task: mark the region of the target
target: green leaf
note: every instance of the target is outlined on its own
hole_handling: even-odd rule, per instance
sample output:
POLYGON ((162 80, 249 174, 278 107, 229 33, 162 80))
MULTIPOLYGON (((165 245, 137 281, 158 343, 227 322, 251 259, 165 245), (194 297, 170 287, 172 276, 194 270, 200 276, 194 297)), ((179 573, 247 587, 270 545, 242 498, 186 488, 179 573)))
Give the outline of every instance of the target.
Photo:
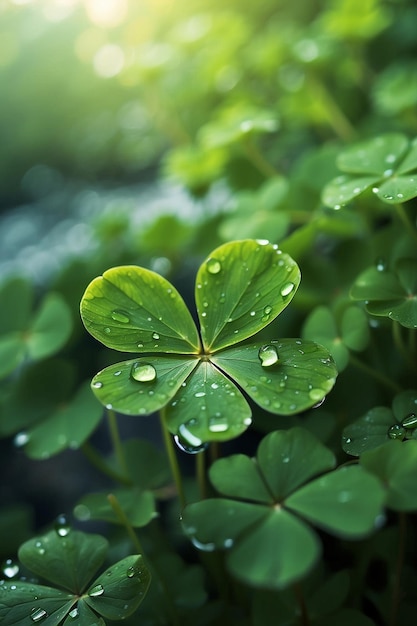
POLYGON ((255 334, 275 319, 289 303, 297 290, 300 280, 300 270, 293 259, 266 241, 243 240, 225 244, 214 250, 200 267, 197 273, 195 295, 205 352, 216 352, 221 349, 239 342, 255 334))
POLYGON ((401 175, 412 171, 417 170, 417 138, 414 138, 410 144, 410 148, 407 154, 397 169, 397 174, 401 175))
POLYGON ((387 180, 380 185, 376 194, 381 200, 389 204, 393 204, 394 205, 405 202, 417 196, 417 175, 404 175, 400 176, 396 176, 387 180))
POLYGON ((33 359, 40 359, 55 353, 65 344, 69 337, 72 330, 72 317, 68 306, 63 298, 58 294, 51 292, 47 294, 28 331, 26 343, 29 356, 33 359))
POLYGON ((21 333, 13 332, 4 336, 0 337, 0 379, 6 377, 16 369, 24 360, 26 352, 24 343, 22 342, 21 333))
POLYGON ((204 442, 213 441, 225 441, 238 436, 247 429, 251 422, 251 411, 249 406, 238 388, 211 363, 203 360, 180 388, 173 401, 169 403, 166 410, 167 424, 170 432, 177 435, 187 448, 200 447, 204 442))
POLYGON ((365 469, 379 478, 387 488, 387 506, 397 511, 415 511, 417 508, 417 493, 415 488, 417 472, 417 441, 413 440, 409 440, 402 444, 397 441, 395 446, 390 443, 386 443, 375 450, 366 452, 361 456, 360 463, 365 469))
POLYGON ((130 360, 117 363, 104 369, 93 378, 91 386, 95 395, 103 405, 120 413, 128 415, 146 415, 159 410, 163 407, 173 398, 199 362, 197 359, 186 356, 168 356, 149 355, 130 360))
POLYGON ((33 286, 29 280, 22 278, 12 278, 2 285, 0 291, 0 300, 2 304, 0 308, 0 328, 2 334, 6 334, 16 331, 20 331, 28 327, 33 303, 33 286))
POLYGON ((342 446, 344 451, 352 455, 359 456, 365 451, 374 449, 389 440, 388 430, 397 422, 391 410, 385 407, 375 407, 369 411, 362 417, 345 427, 342 438, 342 446))
POLYGON ((359 143, 342 152, 337 159, 337 165, 342 171, 352 173, 381 174, 383 175, 386 170, 395 168, 406 151, 408 146, 408 140, 404 135, 397 133, 389 133, 359 143))
POLYGON ((106 624, 102 618, 100 617, 88 607, 83 598, 79 598, 77 605, 68 615, 65 621, 63 626, 106 626, 106 624))
POLYGON ((93 280, 87 288, 81 302, 81 315, 87 330, 107 347, 126 352, 156 352, 192 354, 199 352, 200 344, 197 330, 190 313, 178 291, 164 278, 152 271, 136 266, 123 266, 107 270, 102 276, 93 280))
POLYGON ((171 479, 168 461, 165 453, 160 449, 147 440, 132 438, 123 442, 123 451, 128 472, 128 476, 134 484, 142 489, 156 489, 168 483, 171 479))
POLYGON ((323 191, 322 199, 324 204, 329 207, 338 208, 347 203, 357 196, 361 194, 367 189, 373 186, 378 182, 379 178, 374 176, 356 177, 352 179, 350 176, 339 176, 326 185, 323 191))
POLYGON ((99 576, 92 584, 84 597, 85 602, 93 609, 106 618, 113 620, 123 619, 134 613, 146 595, 151 579, 149 571, 145 564, 141 555, 131 555, 114 564, 99 576))
POLYGON ((8 626, 27 626, 40 623, 44 626, 58 626, 69 612, 76 602, 76 597, 61 590, 27 582, 15 581, 0 581, 0 622, 8 626))
POLYGON ((78 449, 97 427, 102 417, 102 408, 91 394, 90 385, 87 383, 82 385, 70 403, 55 408, 50 415, 27 431, 27 442, 24 449, 26 454, 32 459, 44 459, 58 453, 67 448, 78 449))
POLYGON ((209 473, 210 479, 214 487, 223 495, 261 503, 272 504, 274 501, 273 496, 268 489, 266 484, 258 469, 256 461, 243 454, 235 454, 223 459, 217 460, 210 468, 209 473))
POLYGON ((108 541, 100 535, 88 534, 73 530, 62 536, 54 530, 42 536, 33 538, 23 544, 20 548, 18 554, 20 560, 26 567, 37 575, 55 584, 66 588, 75 593, 80 593, 104 561, 108 547, 108 541))
POLYGON ((312 569, 320 554, 320 545, 316 535, 308 526, 283 509, 277 509, 272 511, 243 537, 227 555, 226 560, 227 567, 231 574, 240 580, 251 586, 266 589, 282 589, 302 578, 312 569), (270 549, 273 545, 277 549, 270 549))
MULTIPOLYGON (((133 527, 142 527, 146 525, 158 515, 155 509, 155 500, 151 491, 145 491, 135 488, 123 488, 110 491, 116 498, 128 520, 133 527)), ((108 499, 109 490, 96 493, 90 493, 83 496, 74 509, 74 514, 80 521, 97 520, 103 520, 109 522, 118 524, 122 523, 112 507, 108 499)))
POLYGON ((367 346, 369 339, 369 328, 368 319, 364 311, 357 306, 350 306, 344 311, 341 322, 341 335, 344 342, 349 349, 357 351, 361 351, 367 346))
POLYGON ((242 388, 256 403, 269 412, 281 415, 290 415, 307 409, 322 401, 334 385, 337 372, 327 350, 312 342, 299 339, 270 340, 267 344, 245 344, 219 352, 211 357, 211 361, 239 384, 242 388))
POLYGON ((362 537, 370 533, 374 528, 378 518, 382 512, 382 508, 385 498, 385 492, 380 482, 373 475, 366 472, 358 466, 346 466, 320 477, 301 488, 287 498, 285 502, 285 506, 327 531, 339 537, 350 538, 362 537))
POLYGON ((340 335, 334 314, 328 307, 322 306, 317 306, 307 318, 303 326, 303 337, 316 342, 325 347, 330 352, 339 372, 343 371, 347 366, 349 359, 349 350, 344 344, 340 335))
POLYGON ((332 452, 310 433, 302 428, 295 427, 287 431, 275 431, 264 437, 258 448, 257 456, 259 468, 269 490, 273 495, 276 502, 280 502, 312 477, 335 466, 335 458, 332 452))

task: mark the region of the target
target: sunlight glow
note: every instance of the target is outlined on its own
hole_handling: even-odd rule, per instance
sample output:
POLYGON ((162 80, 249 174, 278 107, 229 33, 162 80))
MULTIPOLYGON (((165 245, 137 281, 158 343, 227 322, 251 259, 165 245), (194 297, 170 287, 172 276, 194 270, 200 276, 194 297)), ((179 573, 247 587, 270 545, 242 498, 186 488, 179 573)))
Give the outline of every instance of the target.
POLYGON ((84 0, 87 14, 91 21, 98 26, 105 27, 114 27, 122 23, 125 19, 127 15, 129 6, 128 4, 128 0, 84 0))

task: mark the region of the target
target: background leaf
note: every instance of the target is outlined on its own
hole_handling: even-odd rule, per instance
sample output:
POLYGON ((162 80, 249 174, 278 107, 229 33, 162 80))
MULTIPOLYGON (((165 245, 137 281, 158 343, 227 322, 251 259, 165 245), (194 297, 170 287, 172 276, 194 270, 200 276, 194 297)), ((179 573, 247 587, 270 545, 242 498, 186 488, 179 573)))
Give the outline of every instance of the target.
POLYGON ((76 597, 61 590, 27 582, 15 581, 1 581, 0 586, 0 622, 8 626, 27 626, 39 622, 48 626, 58 626, 76 602, 76 597))
POLYGON ((252 240, 243 240, 225 244, 214 250, 200 267, 197 273, 195 295, 201 328, 202 339, 206 352, 214 352, 239 342, 253 335, 273 321, 292 299, 300 282, 300 270, 294 260, 271 243, 252 240))
POLYGON ((200 344, 197 330, 190 313, 178 291, 164 278, 151 270, 135 266, 123 266, 107 270, 102 276, 93 280, 87 288, 81 302, 81 315, 86 328, 95 338, 108 347, 125 352, 156 352, 193 354, 198 352, 200 344))
POLYGON ((401 158, 406 152, 408 145, 408 139, 403 135, 399 133, 388 133, 359 143, 342 152, 337 159, 337 164, 340 169, 345 172, 355 173, 382 174, 388 169, 393 169, 399 162, 401 158))
POLYGON ((142 527, 146 525, 157 516, 154 497, 151 491, 145 491, 135 488, 125 488, 104 491, 97 493, 90 493, 83 496, 74 509, 74 515, 82 521, 95 520, 102 520, 118 524, 122 523, 116 514, 107 497, 109 493, 115 496, 123 511, 130 523, 134 527, 142 527))

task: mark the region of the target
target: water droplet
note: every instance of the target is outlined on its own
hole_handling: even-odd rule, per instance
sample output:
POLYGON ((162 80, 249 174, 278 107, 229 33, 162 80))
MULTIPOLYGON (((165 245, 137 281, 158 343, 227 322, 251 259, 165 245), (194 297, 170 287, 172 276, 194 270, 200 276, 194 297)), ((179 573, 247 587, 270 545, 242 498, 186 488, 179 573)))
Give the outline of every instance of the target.
POLYGON ((282 297, 286 297, 291 294, 295 287, 294 283, 290 282, 288 282, 281 287, 280 292, 280 293, 282 297))
POLYGON ((402 425, 398 424, 393 424, 388 430, 388 437, 392 439, 398 439, 402 440, 404 438, 405 434, 405 429, 402 425))
POLYGON ((263 346, 259 349, 258 356, 261 362, 262 367, 271 367, 279 362, 279 358, 278 353, 276 347, 270 344, 268 344, 263 346))
POLYGON ((214 543, 208 542, 210 543, 205 543, 201 542, 195 537, 191 537, 191 541, 194 546, 201 551, 210 552, 214 551, 216 547, 214 543))
POLYGON ((11 559, 5 559, 7 560, 3 563, 2 572, 8 579, 13 578, 18 575, 19 571, 19 566, 16 562, 11 559))
POLYGON ((47 611, 41 608, 33 608, 31 612, 30 617, 33 622, 37 623, 48 616, 47 611))
POLYGON ((376 260, 376 269, 381 272, 385 271, 387 268, 387 263, 385 259, 381 257, 376 260))
POLYGON ((407 429, 413 429, 417 427, 417 415, 413 413, 410 413, 402 422, 402 426, 407 429))
POLYGON ((106 334, 110 334, 111 332, 111 331, 110 327, 106 327, 105 326, 104 331, 106 334))
POLYGON ((223 545, 225 549, 229 549, 233 546, 234 540, 231 538, 226 538, 224 541, 223 545))
POLYGON ((290 459, 290 457, 288 456, 283 456, 281 460, 283 461, 281 462, 285 464, 289 463, 290 459))
POLYGON ((44 555, 46 551, 45 550, 41 541, 36 541, 35 544, 36 549, 37 547, 38 553, 38 554, 43 555, 44 555))
POLYGON ((397 157, 393 154, 388 154, 385 158, 386 163, 390 163, 391 164, 395 162, 396 158, 397 157))
POLYGON ((352 441, 353 440, 349 437, 348 436, 345 440, 345 441, 346 444, 350 444, 352 441))
POLYGON ((221 271, 222 267, 220 261, 214 258, 209 258, 206 265, 207 266, 207 270, 209 273, 214 275, 219 273, 221 271))
POLYGON ((393 169, 388 169, 386 170, 385 170, 383 174, 384 178, 388 178, 388 177, 392 176, 393 172, 393 169))
POLYGON ((272 311, 272 306, 268 305, 264 307, 263 312, 266 315, 270 315, 272 311))
POLYGON ((102 585, 100 584, 96 584, 88 593, 88 595, 91 597, 96 597, 100 596, 104 594, 104 589, 102 585))
POLYGON ((127 570, 126 574, 128 578, 132 578, 139 575, 141 572, 140 568, 136 566, 130 566, 127 570))
POLYGON ((152 337, 154 340, 158 340, 160 339, 160 335, 158 333, 154 332, 153 334, 152 332, 152 337))
POLYGON ((115 376, 117 377, 121 375, 123 373, 121 372, 123 371, 119 370, 115 372, 114 375, 115 376))
POLYGON ((126 312, 121 310, 116 310, 112 311, 111 316, 113 320, 122 323, 128 323, 130 322, 130 318, 126 312))
POLYGON ((30 438, 29 434, 25 432, 21 432, 17 434, 16 434, 13 441, 15 447, 19 448, 25 446, 28 442, 30 438))
POLYGON ((316 388, 312 388, 309 392, 309 397, 312 401, 317 402, 324 400, 323 399, 323 390, 316 388))
POLYGON ((69 617, 72 619, 74 619, 78 617, 78 608, 76 607, 68 613, 69 617))
POLYGON ((198 392, 193 395, 197 398, 203 397, 207 394, 204 392, 198 392))
POLYGON ((61 537, 65 537, 70 533, 71 529, 71 527, 66 516, 64 514, 60 514, 56 519, 55 522, 54 527, 57 534, 61 537))
POLYGON ((226 418, 225 418, 220 414, 211 417, 208 421, 208 427, 211 432, 216 433, 225 432, 228 430, 229 426, 226 418))
POLYGON ((133 379, 139 382, 151 382, 155 380, 157 376, 155 368, 150 363, 146 362, 139 361, 134 363, 133 363, 130 374, 133 379))
POLYGON ((96 381, 92 383, 92 387, 96 389, 102 388, 103 387, 103 383, 99 381, 96 381))
POLYGON ((208 443, 203 443, 201 439, 195 435, 189 430, 190 426, 195 425, 196 420, 191 420, 185 424, 181 424, 178 429, 178 434, 174 436, 174 440, 179 449, 189 454, 197 454, 203 451, 208 447, 208 443))
POLYGON ((379 192, 379 188, 377 187, 373 187, 372 190, 373 193, 376 194, 379 192))

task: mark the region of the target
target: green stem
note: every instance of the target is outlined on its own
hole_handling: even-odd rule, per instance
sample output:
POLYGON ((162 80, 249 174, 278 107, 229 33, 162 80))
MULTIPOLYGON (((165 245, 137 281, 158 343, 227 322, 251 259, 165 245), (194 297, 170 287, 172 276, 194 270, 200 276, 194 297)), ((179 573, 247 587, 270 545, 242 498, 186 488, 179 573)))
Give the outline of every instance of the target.
POLYGON ((182 510, 186 505, 186 501, 184 492, 183 483, 176 452, 171 435, 166 425, 165 409, 163 408, 160 412, 160 419, 161 427, 165 448, 170 466, 172 475, 177 489, 177 493, 182 510))
POLYGON ((207 498, 207 491, 206 468, 206 455, 204 451, 196 455, 196 471, 197 481, 199 488, 200 496, 202 500, 207 498))
POLYGON ((294 591, 300 610, 300 626, 310 626, 310 620, 308 614, 307 608, 305 602, 303 592, 300 584, 296 583, 293 587, 294 591))
POLYGON ((117 417, 114 411, 110 409, 107 409, 108 422, 110 434, 114 452, 120 469, 122 473, 128 475, 128 470, 124 453, 123 447, 118 428, 117 417))
POLYGON ((383 374, 363 362, 351 353, 350 354, 349 359, 351 364, 365 372, 370 376, 383 385, 391 389, 396 393, 398 393, 403 390, 400 386, 383 374))
POLYGON ((345 141, 350 141, 355 138, 357 133, 355 129, 323 82, 310 75, 308 80, 312 92, 312 96, 322 102, 323 106, 328 113, 328 120, 333 129, 339 137, 345 141))
POLYGON ((115 471, 110 467, 107 464, 102 457, 97 451, 89 442, 85 442, 81 447, 82 451, 91 464, 102 473, 110 478, 114 481, 122 484, 129 485, 132 483, 129 479, 115 471))
POLYGON ((250 139, 247 136, 242 142, 246 155, 248 159, 255 167, 262 174, 267 178, 275 177, 279 175, 279 173, 269 161, 267 161, 255 143, 250 139))
POLYGON ((411 237, 417 241, 417 232, 404 207, 402 204, 395 204, 395 208, 398 216, 401 221, 404 225, 407 232, 411 237))
POLYGON ((401 578, 404 561, 406 538, 406 514, 401 511, 398 516, 399 518, 399 540, 397 558, 394 575, 391 602, 391 608, 389 624, 391 626, 396 626, 398 614, 398 610, 401 598, 401 578))
POLYGON ((402 356, 404 360, 412 370, 416 370, 416 365, 407 348, 405 344, 402 332, 402 327, 400 323, 394 320, 393 325, 393 333, 394 343, 399 352, 402 356))

